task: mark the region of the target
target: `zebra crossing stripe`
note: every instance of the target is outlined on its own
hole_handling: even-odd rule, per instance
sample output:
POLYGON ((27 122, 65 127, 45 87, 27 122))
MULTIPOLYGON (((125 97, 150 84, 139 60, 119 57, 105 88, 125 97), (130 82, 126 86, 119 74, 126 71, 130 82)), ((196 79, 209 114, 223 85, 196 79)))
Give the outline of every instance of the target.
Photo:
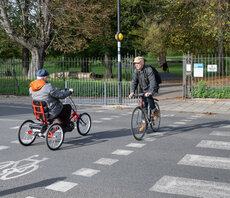
POLYGON ((103 158, 100 159, 94 162, 95 164, 106 165, 112 165, 120 160, 117 159, 103 158))
POLYGON ((221 126, 221 128, 230 128, 230 125, 223 125, 225 126, 221 126))
POLYGON ((174 122, 174 124, 179 125, 183 125, 187 123, 185 122, 174 122))
POLYGON ((210 135, 223 136, 230 136, 230 132, 228 131, 212 131, 214 132, 210 133, 210 135))
POLYGON ((8 149, 10 147, 8 146, 1 146, 0 144, 0 150, 8 149))
POLYGON ((139 143, 131 143, 125 146, 128 147, 132 147, 137 148, 141 148, 147 144, 139 143))
POLYGON ((180 165, 186 165, 202 167, 212 168, 225 169, 230 169, 230 158, 217 157, 213 156, 209 156, 193 155, 187 154, 177 163, 180 165))
POLYGON ((155 185, 150 188, 150 191, 154 191, 164 193, 180 195, 192 196, 197 197, 218 198, 223 197, 221 198, 229 197, 230 193, 230 184, 226 183, 216 182, 203 180, 199 180, 186 178, 169 176, 163 176, 162 178, 155 183, 155 185))
POLYGON ((11 127, 8 129, 19 129, 20 126, 16 126, 15 127, 11 127))
POLYGON ((202 140, 201 142, 196 145, 196 147, 207 148, 219 149, 226 150, 230 150, 230 142, 218 141, 206 140, 202 140))
POLYGON ((48 186, 45 188, 47 189, 56 191, 65 192, 69 190, 79 184, 70 182, 62 181, 57 181, 59 182, 55 182, 55 183, 48 186))
POLYGON ((100 170, 91 169, 87 168, 82 168, 73 173, 75 175, 83 176, 87 177, 91 177, 96 174, 100 172, 100 170))
POLYGON ((113 153, 112 151, 112 154, 119 155, 128 155, 132 153, 134 151, 128 150, 117 149, 117 151, 116 149, 113 153))

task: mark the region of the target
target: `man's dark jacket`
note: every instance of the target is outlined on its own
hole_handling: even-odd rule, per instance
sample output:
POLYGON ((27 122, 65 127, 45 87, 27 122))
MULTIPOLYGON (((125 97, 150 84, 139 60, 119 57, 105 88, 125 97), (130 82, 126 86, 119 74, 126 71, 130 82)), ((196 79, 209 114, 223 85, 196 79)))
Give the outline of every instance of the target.
POLYGON ((139 83, 140 88, 140 92, 143 93, 151 93, 153 94, 157 92, 158 88, 157 82, 156 81, 154 72, 151 66, 145 65, 144 65, 142 69, 143 70, 139 70, 135 69, 135 72, 134 70, 131 86, 131 92, 135 92, 136 89, 139 83))

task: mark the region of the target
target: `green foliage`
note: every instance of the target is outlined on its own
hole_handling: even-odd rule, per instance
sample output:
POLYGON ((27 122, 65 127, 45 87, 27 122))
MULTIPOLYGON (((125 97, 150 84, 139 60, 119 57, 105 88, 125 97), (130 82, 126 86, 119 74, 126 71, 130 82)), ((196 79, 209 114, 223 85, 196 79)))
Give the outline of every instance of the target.
POLYGON ((200 81, 198 86, 193 87, 193 88, 191 92, 192 97, 197 98, 230 98, 230 87, 213 87, 207 86, 207 82, 205 81, 200 81))

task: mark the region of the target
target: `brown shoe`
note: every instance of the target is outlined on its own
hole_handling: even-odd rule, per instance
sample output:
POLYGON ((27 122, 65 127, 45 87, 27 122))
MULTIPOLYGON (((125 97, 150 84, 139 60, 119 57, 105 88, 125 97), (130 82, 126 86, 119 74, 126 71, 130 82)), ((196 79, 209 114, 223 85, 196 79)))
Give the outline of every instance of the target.
POLYGON ((158 119, 159 114, 159 110, 157 108, 154 113, 153 119, 156 120, 158 119))
POLYGON ((145 123, 143 123, 139 130, 141 132, 145 130, 145 123))

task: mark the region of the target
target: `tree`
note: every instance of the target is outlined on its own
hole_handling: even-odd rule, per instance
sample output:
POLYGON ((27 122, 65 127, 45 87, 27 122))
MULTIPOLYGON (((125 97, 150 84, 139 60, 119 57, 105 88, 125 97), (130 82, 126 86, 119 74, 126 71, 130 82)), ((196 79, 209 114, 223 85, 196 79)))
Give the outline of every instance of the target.
POLYGON ((29 70, 28 77, 32 79, 35 75, 35 71, 43 67, 44 62, 45 52, 49 45, 51 41, 51 36, 53 32, 53 28, 54 20, 51 14, 50 0, 37 0, 31 1, 27 0, 21 1, 17 0, 15 1, 7 0, 9 1, 0 0, 0 20, 6 32, 10 37, 12 39, 16 41, 31 52, 32 57, 31 64, 29 70), (20 15, 21 13, 21 17, 17 17, 20 15))

